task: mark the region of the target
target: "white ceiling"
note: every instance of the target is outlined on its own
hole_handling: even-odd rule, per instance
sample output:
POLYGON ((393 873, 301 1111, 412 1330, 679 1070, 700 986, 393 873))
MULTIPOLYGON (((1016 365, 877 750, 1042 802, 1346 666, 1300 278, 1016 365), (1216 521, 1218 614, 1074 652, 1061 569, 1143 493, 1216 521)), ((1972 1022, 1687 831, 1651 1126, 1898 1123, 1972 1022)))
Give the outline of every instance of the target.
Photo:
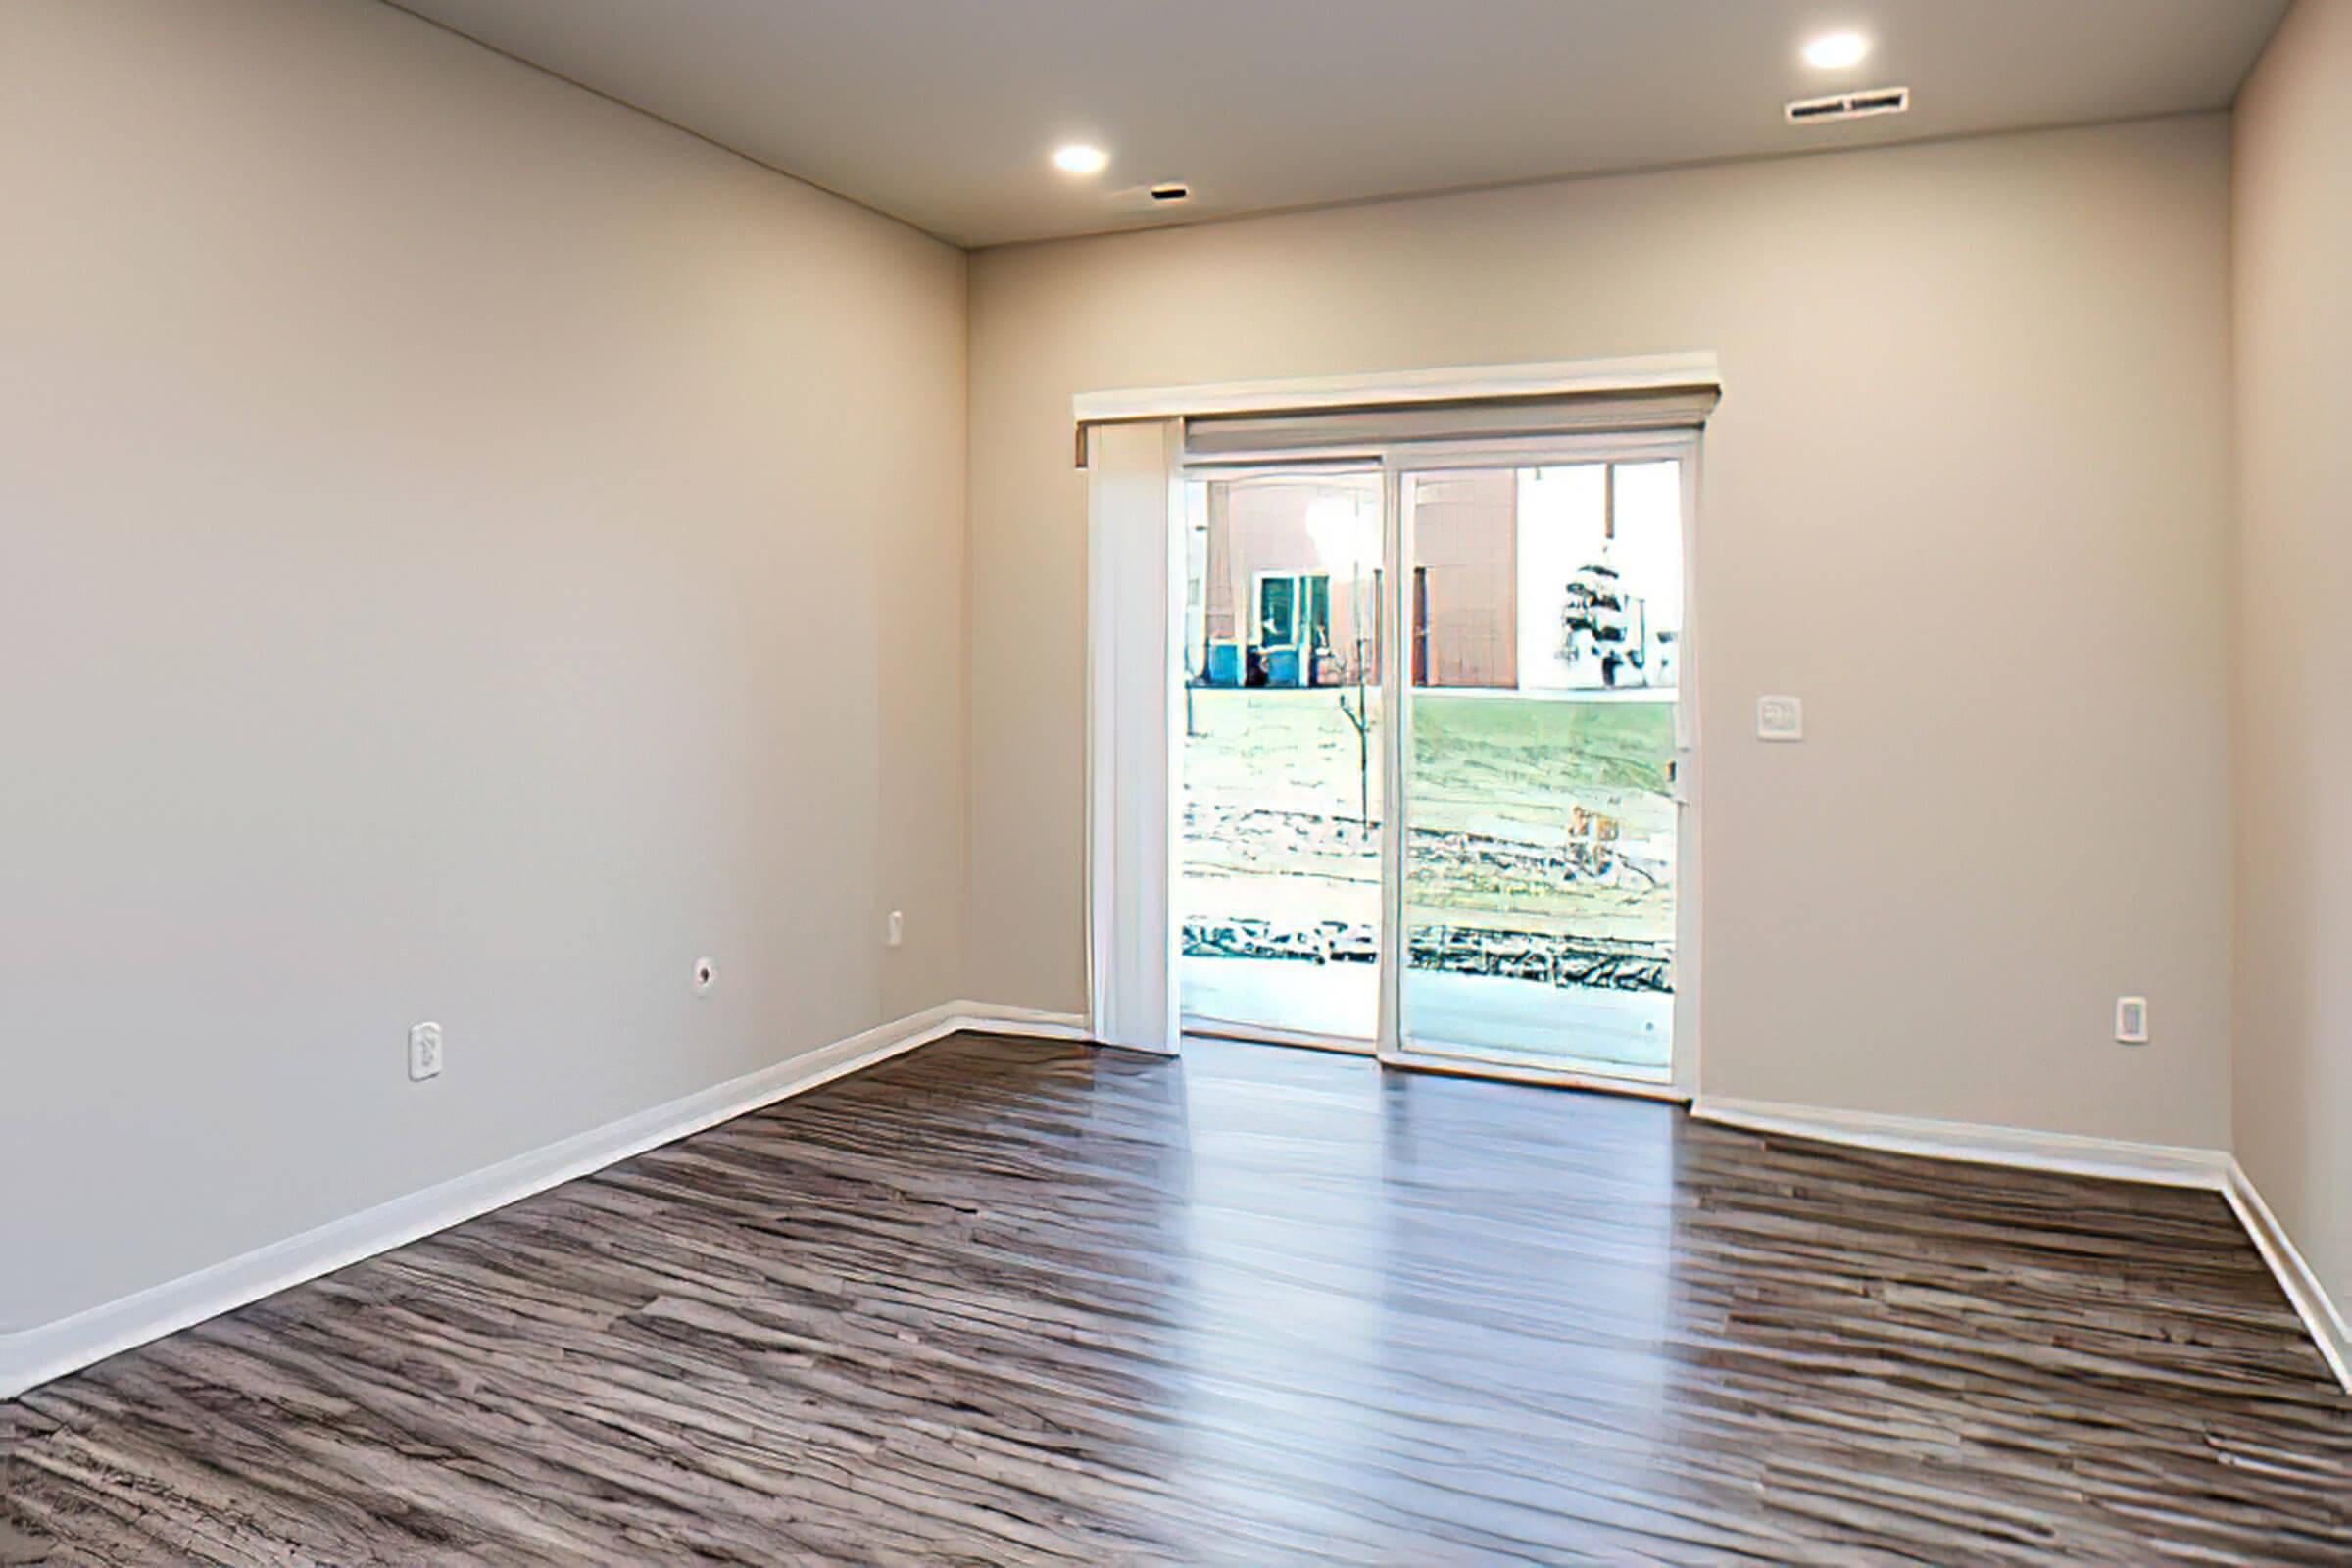
POLYGON ((393 3, 962 245, 981 245, 1260 211, 1713 159, 2227 107, 2288 0, 397 0, 393 3), (1781 116, 1785 99, 1886 83, 1915 90, 1909 116, 1793 128, 1781 116), (1865 31, 1878 46, 1859 68, 1821 73, 1798 58, 1802 40, 1839 27, 1865 31), (1113 157, 1104 175, 1075 180, 1049 167, 1051 149, 1072 139, 1100 142, 1113 157), (1156 180, 1187 180, 1196 196, 1183 210, 1152 209, 1139 188, 1156 180))

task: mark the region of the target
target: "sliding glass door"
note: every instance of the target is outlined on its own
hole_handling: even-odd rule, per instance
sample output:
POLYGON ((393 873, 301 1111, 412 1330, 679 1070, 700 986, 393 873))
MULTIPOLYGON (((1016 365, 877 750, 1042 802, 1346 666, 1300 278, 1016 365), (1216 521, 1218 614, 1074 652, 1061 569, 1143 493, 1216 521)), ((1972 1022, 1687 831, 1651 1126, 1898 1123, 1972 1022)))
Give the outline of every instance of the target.
POLYGON ((1637 461, 1568 462, 1402 473, 1401 538, 1424 584, 1427 651, 1405 684, 1397 1054, 1663 1082, 1673 1068, 1677 847, 1678 692, 1684 591, 1680 459, 1637 461))
POLYGON ((1382 476, 1378 471, 1275 470, 1188 481, 1177 903, 1180 1007, 1192 1032, 1255 1033, 1370 1050, 1377 1033, 1382 908, 1380 838, 1387 756, 1381 672, 1382 476))
POLYGON ((1362 1050, 1407 1065, 1666 1085, 1676 1069, 1678 961, 1690 923, 1681 882, 1690 733, 1685 712, 1686 532, 1692 478, 1691 438, 1621 437, 1387 452, 1346 465, 1189 474, 1177 905, 1181 1006, 1188 1029, 1362 1050))

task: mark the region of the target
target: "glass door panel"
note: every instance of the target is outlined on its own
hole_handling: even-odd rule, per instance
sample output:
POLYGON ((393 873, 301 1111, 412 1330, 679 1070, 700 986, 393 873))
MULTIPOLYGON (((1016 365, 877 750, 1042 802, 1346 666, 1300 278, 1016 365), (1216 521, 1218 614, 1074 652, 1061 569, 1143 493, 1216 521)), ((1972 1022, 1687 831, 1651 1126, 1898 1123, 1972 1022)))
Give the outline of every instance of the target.
POLYGON ((1673 460, 1404 472, 1402 542, 1412 559, 1404 789, 1398 1045, 1406 1053, 1664 1081, 1672 1068, 1675 930, 1677 685, 1684 598, 1681 462, 1673 460))
POLYGON ((1382 893, 1380 853, 1384 748, 1381 681, 1382 475, 1316 472, 1189 480, 1178 898, 1180 1006, 1190 1030, 1290 1033, 1356 1042, 1369 1051, 1377 1031, 1382 893))

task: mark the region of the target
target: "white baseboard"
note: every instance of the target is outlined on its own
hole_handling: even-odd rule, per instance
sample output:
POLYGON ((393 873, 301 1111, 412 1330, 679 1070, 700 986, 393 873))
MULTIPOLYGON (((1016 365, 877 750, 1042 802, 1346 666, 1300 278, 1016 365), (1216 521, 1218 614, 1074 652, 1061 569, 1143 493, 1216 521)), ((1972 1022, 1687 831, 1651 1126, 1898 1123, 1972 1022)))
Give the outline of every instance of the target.
POLYGON ((782 1062, 369 1208, 132 1295, 28 1330, 0 1334, 0 1398, 6 1398, 124 1350, 795 1095, 964 1029, 1068 1039, 1087 1038, 1082 1018, 957 1000, 796 1055, 782 1062))
POLYGON ((1045 1010, 964 1001, 950 1004, 955 1008, 954 1029, 1061 1040, 1090 1041, 1094 1038, 1084 1013, 1045 1010))
POLYGON ((1701 1096, 1691 1107, 1693 1117, 1736 1127, 1925 1156, 2220 1191, 2226 1186, 2230 1157, 2222 1151, 2131 1142, 1969 1123, 1701 1096))
POLYGON ((1703 1096, 1690 1109, 1693 1117, 1744 1129, 1926 1156, 2214 1191, 2225 1198, 2313 1338, 2323 1358, 2347 1391, 2352 1391, 2352 1338, 2343 1315, 2232 1155, 2221 1151, 2137 1143, 1946 1121, 1703 1096))
POLYGON ((2230 1159, 2224 1195, 2311 1334, 2321 1353, 2347 1392, 2352 1392, 2352 1326, 2235 1158, 2230 1159))

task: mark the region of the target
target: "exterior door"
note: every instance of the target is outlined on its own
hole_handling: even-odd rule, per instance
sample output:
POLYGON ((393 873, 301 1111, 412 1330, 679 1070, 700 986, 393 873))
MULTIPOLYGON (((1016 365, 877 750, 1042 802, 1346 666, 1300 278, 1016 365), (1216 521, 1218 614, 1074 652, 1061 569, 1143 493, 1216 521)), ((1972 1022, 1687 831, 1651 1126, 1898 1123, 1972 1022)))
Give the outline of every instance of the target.
POLYGON ((1686 529, 1693 496, 1695 438, 1615 438, 1436 453, 1411 449, 1358 473, 1267 470, 1191 482, 1188 611, 1176 878, 1181 1007, 1187 1029, 1373 1053, 1397 1065, 1669 1090, 1688 1055, 1690 904, 1686 884, 1689 768, 1686 529))
POLYGON ((1234 1034, 1371 1053, 1376 1048, 1382 890, 1379 826, 1386 753, 1378 648, 1382 473, 1371 467, 1354 474, 1278 472, 1188 482, 1187 605, 1199 605, 1197 640, 1183 662, 1183 727, 1176 807, 1176 971, 1183 1027, 1195 1033, 1234 1034), (1215 656, 1242 622, 1246 659, 1215 656))
POLYGON ((1401 691, 1396 771, 1395 1028, 1383 1046, 1396 1057, 1667 1084, 1674 1065, 1680 808, 1676 781, 1682 737, 1678 655, 1684 612, 1683 459, 1628 457, 1398 471, 1397 549, 1413 556, 1416 634, 1412 675, 1401 691), (1425 631, 1430 599, 1446 612, 1425 631))

